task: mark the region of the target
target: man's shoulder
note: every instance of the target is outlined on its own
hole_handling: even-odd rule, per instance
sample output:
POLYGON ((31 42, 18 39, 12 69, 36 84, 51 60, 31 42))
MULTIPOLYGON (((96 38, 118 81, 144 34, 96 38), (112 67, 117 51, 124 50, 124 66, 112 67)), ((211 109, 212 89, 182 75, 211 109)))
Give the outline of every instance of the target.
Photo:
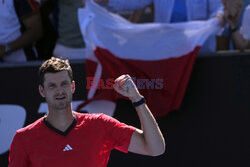
POLYGON ((86 120, 93 121, 104 120, 113 119, 113 118, 105 114, 101 113, 90 113, 92 114, 88 113, 79 113, 75 112, 77 113, 77 118, 80 120, 88 121, 86 120))
POLYGON ((77 118, 80 119, 93 119, 101 117, 106 114, 100 113, 84 113, 74 112, 77 114, 77 118))
POLYGON ((43 125, 44 127, 43 122, 43 118, 41 118, 32 123, 16 131, 17 134, 26 134, 36 131, 42 127, 43 125))

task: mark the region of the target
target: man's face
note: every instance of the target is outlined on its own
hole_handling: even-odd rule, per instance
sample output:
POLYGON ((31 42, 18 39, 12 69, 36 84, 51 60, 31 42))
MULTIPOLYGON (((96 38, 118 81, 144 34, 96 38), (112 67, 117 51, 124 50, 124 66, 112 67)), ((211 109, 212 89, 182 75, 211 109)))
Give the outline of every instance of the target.
POLYGON ((75 85, 74 80, 72 83, 67 72, 67 71, 60 71, 62 72, 52 73, 46 73, 44 76, 44 84, 43 88, 40 84, 39 89, 41 96, 45 97, 46 100, 48 104, 49 109, 56 110, 61 110, 71 107, 72 97, 73 94, 75 90, 75 85))

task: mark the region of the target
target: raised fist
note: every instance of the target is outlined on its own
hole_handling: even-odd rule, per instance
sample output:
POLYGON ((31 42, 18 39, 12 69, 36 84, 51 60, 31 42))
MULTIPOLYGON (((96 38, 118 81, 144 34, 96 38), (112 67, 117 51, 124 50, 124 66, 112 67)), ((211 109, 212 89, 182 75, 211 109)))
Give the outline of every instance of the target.
POLYGON ((139 92, 131 77, 127 74, 126 75, 122 75, 116 79, 115 78, 114 88, 117 92, 126 97, 127 97, 133 102, 139 101, 142 97, 139 92))

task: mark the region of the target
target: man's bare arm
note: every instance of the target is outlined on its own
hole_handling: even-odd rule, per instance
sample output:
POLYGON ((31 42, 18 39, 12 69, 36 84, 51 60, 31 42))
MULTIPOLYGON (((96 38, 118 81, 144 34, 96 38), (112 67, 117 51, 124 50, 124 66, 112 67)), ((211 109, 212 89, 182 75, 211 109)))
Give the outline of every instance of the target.
MULTIPOLYGON (((136 110, 140 120, 141 124, 141 130, 139 129, 135 129, 137 130, 133 133, 129 147, 129 151, 135 153, 153 156, 156 156, 164 153, 165 151, 165 141, 158 125, 150 110, 145 103, 136 107, 136 110)), ((117 79, 116 78, 114 89, 119 93, 129 98, 133 103, 139 101, 144 97, 140 95, 140 94, 134 83, 129 75, 122 75, 122 76, 117 79)))

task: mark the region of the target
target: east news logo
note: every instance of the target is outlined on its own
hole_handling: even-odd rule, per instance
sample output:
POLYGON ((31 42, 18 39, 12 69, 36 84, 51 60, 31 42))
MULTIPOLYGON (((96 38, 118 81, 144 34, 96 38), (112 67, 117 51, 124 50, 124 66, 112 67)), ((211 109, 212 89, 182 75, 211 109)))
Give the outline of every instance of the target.
MULTIPOLYGON (((163 79, 161 78, 149 79, 132 77, 133 82, 134 82, 138 89, 162 89, 163 87, 163 79)), ((114 81, 114 79, 113 78, 109 78, 104 80, 105 79, 98 79, 94 77, 88 77, 86 78, 87 82, 86 89, 113 89, 114 81)))

